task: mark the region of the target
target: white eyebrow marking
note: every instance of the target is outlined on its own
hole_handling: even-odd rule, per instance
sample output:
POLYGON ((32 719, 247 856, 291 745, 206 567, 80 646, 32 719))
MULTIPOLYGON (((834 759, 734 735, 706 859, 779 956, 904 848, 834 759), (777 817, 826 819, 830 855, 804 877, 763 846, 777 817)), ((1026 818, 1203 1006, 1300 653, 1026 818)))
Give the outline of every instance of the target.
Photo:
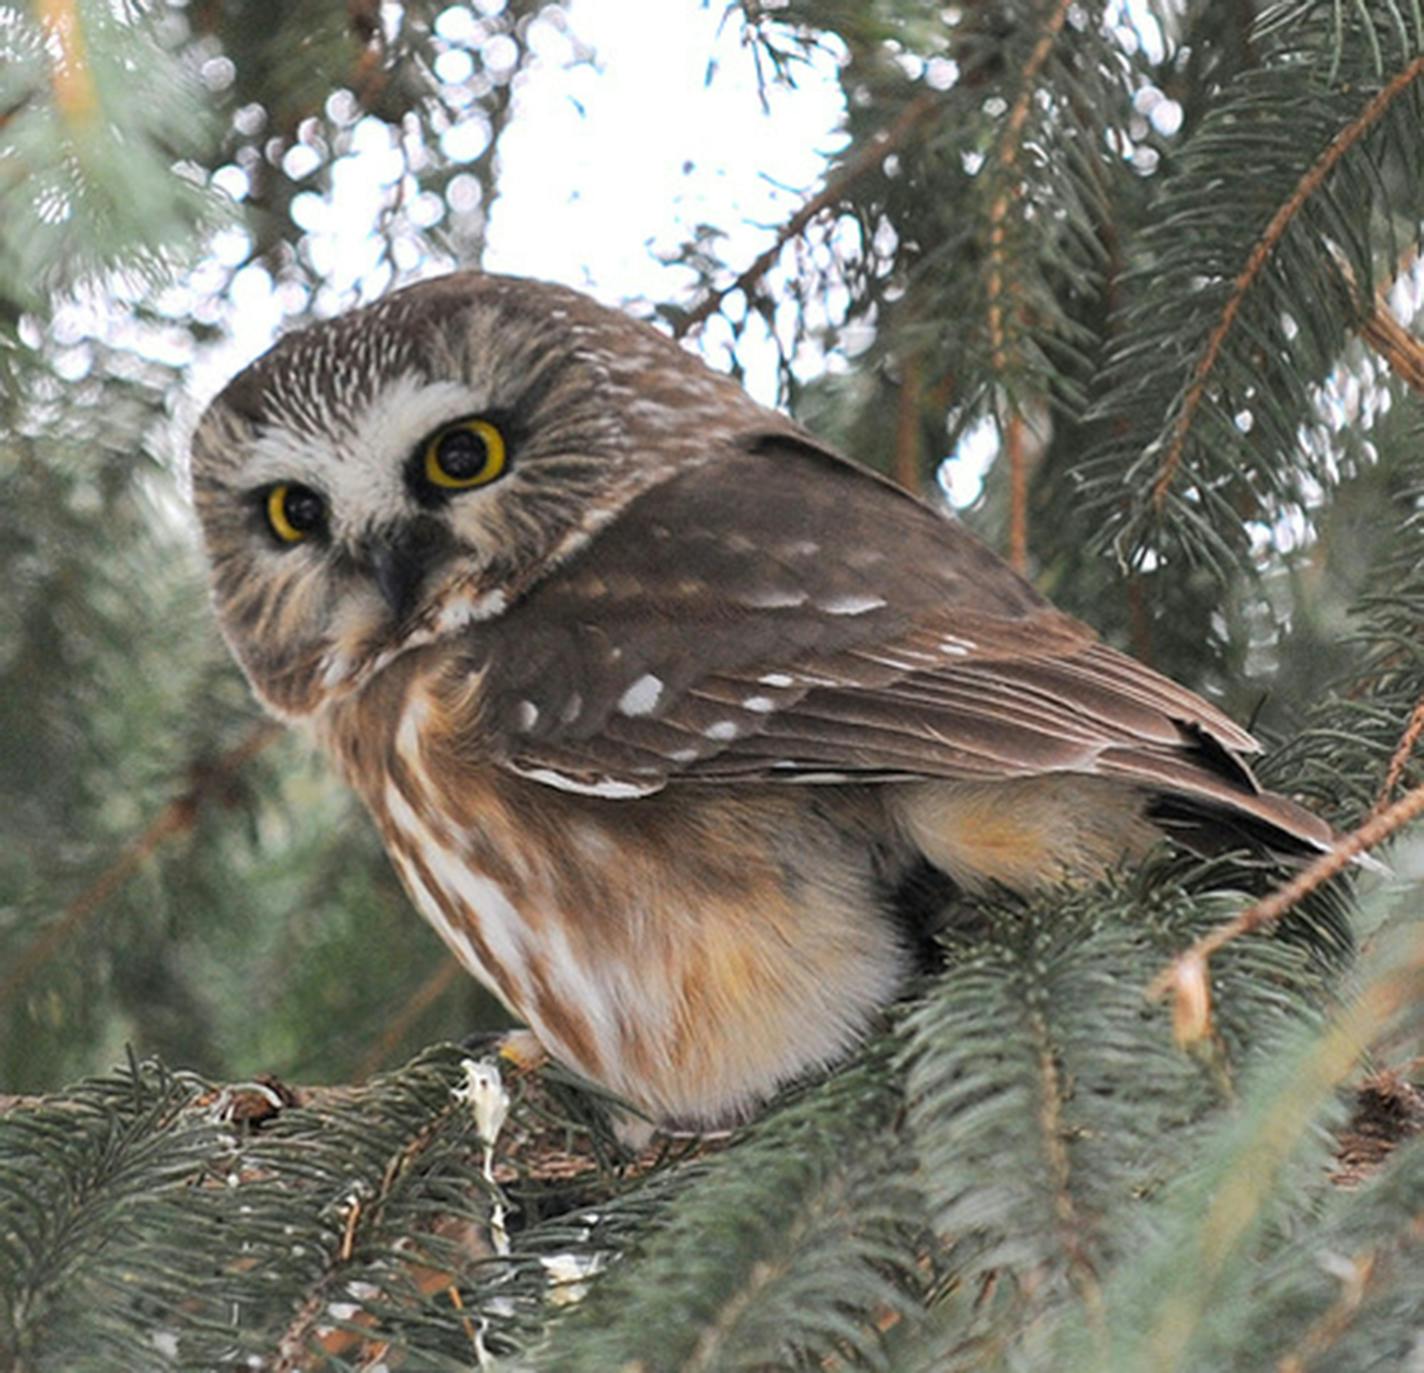
POLYGON ((619 699, 619 710, 624 714, 630 716, 640 716, 649 714, 656 706, 661 696, 664 684, 660 678, 653 674, 647 673, 640 677, 629 686, 619 699))

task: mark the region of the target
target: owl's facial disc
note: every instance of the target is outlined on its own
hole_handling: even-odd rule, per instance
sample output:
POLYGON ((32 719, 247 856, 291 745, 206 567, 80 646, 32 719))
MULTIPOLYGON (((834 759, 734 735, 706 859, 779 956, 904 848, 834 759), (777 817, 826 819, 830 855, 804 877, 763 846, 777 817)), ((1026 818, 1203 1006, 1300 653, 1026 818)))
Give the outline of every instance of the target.
POLYGON ((271 709, 288 718, 306 716, 359 690, 395 658, 498 612, 504 601, 490 592, 510 569, 502 551, 510 543, 502 479, 516 471, 516 419, 484 405, 485 397, 468 383, 429 379, 409 372, 388 380, 331 433, 281 423, 246 425, 217 408, 197 450, 204 469, 195 474, 195 498, 214 546, 214 590, 235 648, 255 687, 271 709), (205 479, 214 453, 240 452, 243 461, 220 483, 205 479))

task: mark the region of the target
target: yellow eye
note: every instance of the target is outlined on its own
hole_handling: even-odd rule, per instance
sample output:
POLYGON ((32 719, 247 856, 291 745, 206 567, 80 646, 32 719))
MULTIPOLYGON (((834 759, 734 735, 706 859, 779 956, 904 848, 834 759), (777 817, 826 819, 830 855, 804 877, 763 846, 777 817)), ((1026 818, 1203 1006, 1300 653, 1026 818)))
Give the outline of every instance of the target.
POLYGON ((448 426, 435 434, 426 446, 422 469, 425 480, 435 487, 453 491, 470 489, 490 483, 502 475, 507 465, 506 445, 500 429, 485 419, 467 419, 448 426))
POLYGON ((325 505, 321 496, 307 487, 291 483, 280 483, 270 488, 266 493, 264 505, 268 525, 277 538, 285 543, 296 544, 322 528, 325 516, 325 505))

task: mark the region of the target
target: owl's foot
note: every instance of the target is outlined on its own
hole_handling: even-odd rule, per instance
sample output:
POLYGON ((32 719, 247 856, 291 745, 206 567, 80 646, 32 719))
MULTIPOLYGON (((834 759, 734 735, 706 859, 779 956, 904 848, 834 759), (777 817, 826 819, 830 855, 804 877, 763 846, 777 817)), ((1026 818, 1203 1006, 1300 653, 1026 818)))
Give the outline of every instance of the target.
POLYGON ((495 1050, 498 1057, 511 1065, 515 1070, 525 1073, 536 1071, 549 1061, 550 1055, 533 1033, 525 1028, 505 1032, 499 1037, 495 1050))
POLYGON ((532 1073, 548 1063, 550 1056, 533 1032, 525 1028, 501 1031, 480 1031, 467 1036, 460 1043, 460 1047, 475 1054, 496 1058, 519 1073, 532 1073))

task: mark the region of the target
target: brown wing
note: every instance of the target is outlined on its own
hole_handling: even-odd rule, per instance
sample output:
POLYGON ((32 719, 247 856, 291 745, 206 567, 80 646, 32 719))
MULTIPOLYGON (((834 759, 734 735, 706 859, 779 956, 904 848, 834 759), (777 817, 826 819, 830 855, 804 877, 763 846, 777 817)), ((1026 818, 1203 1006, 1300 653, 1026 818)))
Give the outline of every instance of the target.
POLYGON ((552 785, 609 796, 645 795, 672 782, 775 781, 808 783, 916 778, 1003 779, 1060 771, 1119 777, 1150 790, 1254 817, 1313 847, 1329 843, 1329 827, 1283 799, 1261 793, 1239 755, 1257 751, 1256 741, 1203 699, 1099 642, 1087 627, 1056 610, 975 538, 909 496, 807 443, 777 435, 647 492, 511 611, 472 636, 484 677, 485 720, 504 766, 552 785))

